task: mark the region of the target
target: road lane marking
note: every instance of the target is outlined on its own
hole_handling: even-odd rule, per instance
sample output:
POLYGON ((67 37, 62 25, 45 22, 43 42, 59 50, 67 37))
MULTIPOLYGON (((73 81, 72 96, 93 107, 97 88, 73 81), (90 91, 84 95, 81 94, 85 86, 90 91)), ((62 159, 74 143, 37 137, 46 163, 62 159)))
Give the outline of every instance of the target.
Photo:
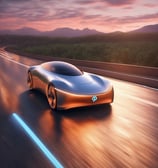
POLYGON ((35 134, 28 126, 18 114, 14 113, 13 112, 12 116, 17 122, 20 127, 22 127, 25 132, 37 146, 40 150, 41 148, 41 150, 51 163, 57 168, 64 168, 64 167, 55 157, 42 142, 35 134))
POLYGON ((1 55, 10 59, 12 59, 12 55, 11 57, 7 52, 3 51, 0 51, 0 53, 1 55))
POLYGON ((130 84, 137 86, 137 87, 141 87, 146 88, 151 90, 158 91, 158 88, 153 88, 153 87, 140 84, 134 83, 128 81, 124 81, 122 80, 109 77, 103 76, 106 78, 107 78, 112 81, 114 80, 114 82, 118 82, 122 81, 128 85, 132 85, 130 84))
MULTIPOLYGON (((97 70, 95 71, 100 70, 104 72, 116 74, 125 76, 123 75, 125 75, 129 77, 134 77, 132 76, 136 77, 140 77, 139 78, 141 77, 143 79, 147 79, 154 80, 158 81, 158 79, 154 78, 152 78, 141 76, 129 74, 122 73, 109 70, 102 69, 87 67, 84 68, 90 69, 97 70)), ((83 67, 82 66, 82 68, 83 68, 83 67)))
POLYGON ((158 104, 156 103, 150 102, 152 101, 145 100, 141 98, 130 95, 119 93, 121 95, 129 98, 135 100, 137 100, 143 103, 143 104, 147 104, 153 106, 158 107, 158 104))
POLYGON ((149 86, 141 85, 142 86, 145 88, 150 89, 156 91, 154 90, 158 91, 158 88, 154 88, 149 86))
POLYGON ((22 63, 16 61, 4 56, 1 54, 0 53, 0 57, 1 57, 10 61, 17 64, 22 66, 28 68, 29 66, 22 63))

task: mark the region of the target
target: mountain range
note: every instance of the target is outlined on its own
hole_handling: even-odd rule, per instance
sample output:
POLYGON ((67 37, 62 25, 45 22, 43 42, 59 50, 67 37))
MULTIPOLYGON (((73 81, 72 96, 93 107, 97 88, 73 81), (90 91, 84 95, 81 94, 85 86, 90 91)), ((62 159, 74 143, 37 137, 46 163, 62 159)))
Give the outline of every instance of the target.
POLYGON ((27 27, 25 27, 20 29, 14 30, 1 30, 0 32, 1 36, 2 34, 5 35, 3 34, 12 35, 26 35, 41 36, 58 37, 78 37, 91 35, 102 34, 104 33, 97 31, 93 29, 90 29, 86 28, 82 30, 76 29, 66 28, 68 27, 62 28, 58 28, 54 30, 50 31, 44 31, 46 32, 39 31, 35 29, 27 27))
POLYGON ((130 32, 139 33, 153 33, 158 32, 158 24, 154 24, 156 25, 148 25, 138 29, 132 31, 130 32))
MULTIPOLYGON (((0 30, 0 35, 23 35, 40 36, 58 37, 79 37, 92 35, 105 34, 105 33, 97 31, 98 30, 90 29, 86 28, 82 30, 78 29, 73 29, 65 27, 66 28, 58 28, 54 30, 50 31, 47 31, 43 32, 32 28, 26 27, 23 28, 14 30, 0 30)), ((158 32, 158 24, 154 24, 156 25, 148 25, 138 29, 129 32, 132 33, 145 33, 158 32)))

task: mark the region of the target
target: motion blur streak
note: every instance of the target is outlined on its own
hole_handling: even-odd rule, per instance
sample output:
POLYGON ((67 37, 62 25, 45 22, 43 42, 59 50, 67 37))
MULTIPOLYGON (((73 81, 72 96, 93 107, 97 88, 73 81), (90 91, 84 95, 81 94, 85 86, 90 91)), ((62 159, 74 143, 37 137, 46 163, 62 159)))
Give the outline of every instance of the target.
POLYGON ((137 100, 143 103, 153 106, 158 107, 158 104, 156 103, 154 103, 150 101, 146 100, 133 96, 125 94, 121 94, 120 92, 120 95, 127 97, 131 99, 137 100))
POLYGON ((24 130, 29 136, 34 143, 35 141, 35 143, 41 150, 50 161, 56 168, 64 168, 61 164, 53 155, 46 147, 41 141, 35 134, 26 124, 16 113, 13 113, 12 115, 17 122, 24 130))
POLYGON ((12 60, 8 57, 3 57, 5 56, 1 55, 0 56, 1 57, 15 63, 24 67, 28 68, 29 66, 26 65, 18 62, 14 60, 12 60))

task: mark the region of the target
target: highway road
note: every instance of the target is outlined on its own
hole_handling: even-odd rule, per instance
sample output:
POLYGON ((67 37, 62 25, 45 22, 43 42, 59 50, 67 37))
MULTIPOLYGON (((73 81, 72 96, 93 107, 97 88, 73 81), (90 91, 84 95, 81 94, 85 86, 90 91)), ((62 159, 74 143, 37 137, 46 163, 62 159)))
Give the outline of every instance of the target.
POLYGON ((115 91, 115 99, 111 106, 105 105, 67 110, 68 111, 51 111, 44 95, 36 91, 29 91, 26 82, 26 75, 28 66, 40 63, 41 61, 26 58, 0 50, 0 167, 5 168, 48 168, 54 167, 77 168, 158 168, 158 90, 140 85, 123 81, 107 78, 113 83, 115 91), (39 147, 43 144, 44 151, 39 147), (36 136, 35 140, 32 139, 36 136), (25 123, 25 129, 23 125, 25 123))

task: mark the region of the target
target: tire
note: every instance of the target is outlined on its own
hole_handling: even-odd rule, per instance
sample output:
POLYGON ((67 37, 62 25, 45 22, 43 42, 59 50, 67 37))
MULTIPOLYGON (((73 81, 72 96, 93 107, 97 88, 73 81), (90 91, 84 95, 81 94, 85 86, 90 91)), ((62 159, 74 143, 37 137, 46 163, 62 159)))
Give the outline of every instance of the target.
POLYGON ((112 99, 111 103, 115 102, 114 101, 114 88, 112 88, 112 99))
POLYGON ((57 106, 57 101, 56 92, 54 87, 51 83, 48 87, 47 92, 47 98, 49 105, 51 109, 55 110, 57 106))
POLYGON ((33 89, 33 80, 31 72, 29 70, 27 78, 27 84, 30 89, 33 89))

